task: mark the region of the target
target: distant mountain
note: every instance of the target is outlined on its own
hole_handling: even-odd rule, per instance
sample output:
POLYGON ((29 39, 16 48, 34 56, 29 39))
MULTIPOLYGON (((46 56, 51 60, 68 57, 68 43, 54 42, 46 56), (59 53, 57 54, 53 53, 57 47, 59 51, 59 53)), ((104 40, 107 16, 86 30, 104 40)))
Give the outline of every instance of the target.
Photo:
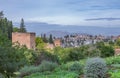
POLYGON ((51 33, 53 37, 64 37, 66 35, 71 34, 69 32, 61 31, 51 31, 46 33, 48 37, 51 33))
MULTIPOLYGON (((47 35, 52 34, 55 36, 59 36, 57 37, 62 36, 63 36, 70 33, 85 33, 93 35, 99 35, 97 34, 106 35, 120 35, 120 27, 104 27, 90 26, 83 26, 69 25, 64 26, 66 25, 49 24, 40 22, 27 22, 25 23, 27 31, 30 32, 34 32, 38 35, 40 35, 42 33, 46 33, 47 35)), ((13 25, 18 27, 19 25, 19 23, 13 23, 15 24, 13 25)))

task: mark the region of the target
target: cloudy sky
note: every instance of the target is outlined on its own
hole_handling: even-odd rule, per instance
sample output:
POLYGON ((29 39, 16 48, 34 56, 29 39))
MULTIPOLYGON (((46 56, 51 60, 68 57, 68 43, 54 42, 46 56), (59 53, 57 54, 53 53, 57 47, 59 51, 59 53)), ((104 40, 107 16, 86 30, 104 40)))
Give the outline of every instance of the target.
POLYGON ((39 22, 43 22, 51 24, 71 25, 94 26, 106 26, 110 27, 115 26, 119 26, 120 28, 120 0, 0 0, 0 10, 3 11, 4 11, 5 16, 10 20, 11 20, 14 22, 19 22, 21 18, 25 18, 23 19, 28 22, 28 21, 39 22))

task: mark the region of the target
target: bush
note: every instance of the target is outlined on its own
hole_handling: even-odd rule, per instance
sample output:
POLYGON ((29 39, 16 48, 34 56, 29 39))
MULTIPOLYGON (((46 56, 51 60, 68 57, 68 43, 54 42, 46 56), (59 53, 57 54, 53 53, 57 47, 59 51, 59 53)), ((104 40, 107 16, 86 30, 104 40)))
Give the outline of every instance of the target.
POLYGON ((106 64, 104 60, 101 58, 97 57, 95 58, 91 58, 87 60, 85 67, 85 78, 105 78, 105 77, 107 70, 106 64))
POLYGON ((85 55, 84 55, 82 51, 80 51, 75 48, 75 49, 72 50, 71 48, 71 50, 68 56, 69 56, 69 61, 77 61, 84 58, 85 55))
POLYGON ((116 64, 120 64, 120 59, 119 61, 120 57, 120 56, 115 56, 107 58, 106 57, 106 61, 107 65, 116 64))
POLYGON ((111 46, 102 46, 100 49, 101 53, 101 57, 107 57, 114 56, 114 48, 111 46))
POLYGON ((0 78, 5 78, 1 73, 0 74, 0 78))
POLYGON ((27 66, 23 67, 20 71, 20 77, 23 77, 34 73, 38 72, 42 73, 41 72, 49 71, 53 71, 57 66, 57 64, 52 62, 44 61, 38 66, 27 66))
POLYGON ((61 70, 63 71, 58 71, 47 74, 41 73, 36 73, 29 76, 23 77, 26 78, 78 78, 80 76, 74 72, 67 71, 61 70))
POLYGON ((33 73, 38 72, 38 71, 37 67, 33 66, 27 66, 23 67, 20 71, 20 77, 23 77, 29 75, 33 73))
POLYGON ((57 67, 57 63, 55 63, 47 61, 42 61, 41 65, 39 66, 40 70, 40 72, 48 71, 52 71, 57 67))
POLYGON ((111 76, 111 78, 120 78, 120 70, 116 70, 115 72, 110 72, 111 76))
POLYGON ((57 56, 51 53, 46 51, 42 51, 41 53, 40 51, 40 54, 37 59, 35 63, 35 65, 40 65, 42 61, 45 61, 43 60, 54 62, 59 63, 59 60, 57 56))
POLYGON ((74 64, 70 66, 69 70, 72 71, 73 71, 80 74, 82 73, 82 65, 77 62, 74 63, 74 64))

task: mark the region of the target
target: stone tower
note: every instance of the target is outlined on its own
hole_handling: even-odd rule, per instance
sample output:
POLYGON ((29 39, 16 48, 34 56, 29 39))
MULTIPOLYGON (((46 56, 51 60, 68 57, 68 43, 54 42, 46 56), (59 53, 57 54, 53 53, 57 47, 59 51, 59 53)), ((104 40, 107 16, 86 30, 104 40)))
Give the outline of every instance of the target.
POLYGON ((29 49, 34 49, 35 51, 35 33, 30 33, 32 32, 28 33, 23 33, 17 32, 13 32, 12 35, 12 43, 18 42, 20 45, 24 45, 29 49))

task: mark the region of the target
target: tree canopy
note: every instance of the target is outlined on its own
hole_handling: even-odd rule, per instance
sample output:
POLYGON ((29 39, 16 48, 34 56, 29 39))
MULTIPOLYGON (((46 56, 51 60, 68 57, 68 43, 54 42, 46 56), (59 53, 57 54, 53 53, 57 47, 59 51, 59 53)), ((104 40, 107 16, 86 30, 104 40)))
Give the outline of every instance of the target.
POLYGON ((1 35, 5 35, 7 37, 11 40, 12 36, 13 26, 12 21, 10 21, 6 18, 2 15, 4 15, 2 11, 0 13, 0 33, 1 35))
POLYGON ((22 17, 20 25, 20 31, 18 32, 26 32, 26 29, 24 23, 24 19, 22 17))

